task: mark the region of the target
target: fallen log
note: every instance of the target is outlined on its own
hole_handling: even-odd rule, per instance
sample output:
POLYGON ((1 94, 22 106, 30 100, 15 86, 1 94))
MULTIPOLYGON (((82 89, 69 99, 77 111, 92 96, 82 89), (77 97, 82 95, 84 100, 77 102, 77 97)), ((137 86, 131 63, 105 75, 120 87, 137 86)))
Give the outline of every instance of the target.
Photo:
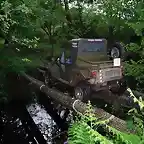
POLYGON ((132 91, 135 96, 135 97, 139 99, 141 97, 143 101, 144 99, 144 94, 135 90, 136 91, 132 91))
MULTIPOLYGON (((44 85, 44 83, 24 73, 22 73, 22 77, 23 76, 29 81, 33 83, 40 91, 44 92, 47 96, 60 103, 64 106, 81 114, 85 113, 87 109, 87 105, 79 100, 74 99, 66 95, 59 91, 48 87, 44 85)), ((102 109, 94 107, 94 112, 97 118, 100 118, 102 120, 109 120, 109 125, 123 132, 133 133, 133 131, 128 130, 127 125, 125 121, 121 119, 116 117, 113 115, 107 112, 102 109)))

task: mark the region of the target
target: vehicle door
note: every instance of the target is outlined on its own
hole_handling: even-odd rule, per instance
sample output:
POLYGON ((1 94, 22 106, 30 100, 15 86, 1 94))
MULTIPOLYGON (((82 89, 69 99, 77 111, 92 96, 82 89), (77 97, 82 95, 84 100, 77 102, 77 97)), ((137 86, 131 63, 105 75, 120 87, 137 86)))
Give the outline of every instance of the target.
POLYGON ((67 81, 69 81, 70 71, 72 65, 72 61, 71 56, 69 51, 63 50, 60 58, 60 72, 61 78, 67 81))

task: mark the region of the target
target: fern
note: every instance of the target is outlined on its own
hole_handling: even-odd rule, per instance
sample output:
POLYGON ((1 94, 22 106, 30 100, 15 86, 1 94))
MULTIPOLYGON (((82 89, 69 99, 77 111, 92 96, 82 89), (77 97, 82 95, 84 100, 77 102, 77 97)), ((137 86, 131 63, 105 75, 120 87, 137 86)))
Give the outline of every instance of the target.
POLYGON ((127 89, 130 94, 130 97, 133 99, 134 103, 137 103, 140 109, 139 111, 135 108, 131 109, 128 113, 131 117, 132 116, 134 123, 135 127, 135 131, 136 130, 138 135, 140 136, 141 140, 141 144, 144 144, 144 121, 143 123, 144 115, 144 102, 141 97, 138 99, 135 97, 130 88, 127 89))
MULTIPOLYGON (((109 119, 103 120, 96 118, 91 105, 90 102, 87 105, 87 110, 84 115, 79 115, 74 123, 70 126, 69 131, 69 138, 68 140, 69 144, 132 144, 131 138, 127 134, 123 133, 108 125, 109 121, 109 119), (102 130, 101 132, 99 129, 99 128, 102 130)), ((139 113, 138 110, 135 108, 131 109, 128 114, 133 118, 134 122, 135 128, 139 137, 138 137, 135 135, 130 135, 133 137, 138 138, 139 142, 137 140, 137 143, 142 144, 144 144, 144 124, 143 120, 144 116, 144 103, 141 98, 139 99, 137 99, 129 88, 128 87, 129 94, 130 92, 130 97, 132 97, 133 101, 139 105, 140 109, 139 113)))
POLYGON ((80 121, 78 122, 73 124, 71 128, 69 130, 69 144, 93 144, 97 143, 106 144, 111 144, 113 143, 106 138, 100 134, 96 131, 92 129, 91 128, 88 124, 82 121, 80 121))
POLYGON ((96 118, 94 113, 93 112, 92 107, 89 101, 87 108, 87 110, 84 115, 81 115, 79 120, 77 119, 72 125, 69 129, 69 138, 68 140, 70 144, 115 144, 113 143, 120 144, 129 144, 132 143, 124 139, 121 132, 117 130, 110 126, 108 126, 109 119, 105 120, 100 120, 97 118, 96 118), (103 129, 106 134, 104 136, 100 131, 99 133, 98 129, 100 126, 102 130, 103 129))

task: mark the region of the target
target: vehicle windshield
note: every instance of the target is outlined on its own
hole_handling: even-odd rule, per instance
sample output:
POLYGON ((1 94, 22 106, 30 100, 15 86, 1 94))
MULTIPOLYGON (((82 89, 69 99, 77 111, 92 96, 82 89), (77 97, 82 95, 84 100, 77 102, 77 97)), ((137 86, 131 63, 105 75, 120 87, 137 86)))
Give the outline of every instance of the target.
POLYGON ((82 45, 83 49, 82 51, 85 52, 104 52, 105 44, 103 41, 85 41, 85 43, 84 41, 82 45))

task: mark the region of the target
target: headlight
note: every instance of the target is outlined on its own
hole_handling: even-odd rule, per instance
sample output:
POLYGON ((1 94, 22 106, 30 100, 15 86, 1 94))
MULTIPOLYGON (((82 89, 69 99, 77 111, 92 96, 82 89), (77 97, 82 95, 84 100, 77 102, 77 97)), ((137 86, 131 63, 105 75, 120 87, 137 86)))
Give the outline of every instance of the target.
POLYGON ((111 50, 111 52, 110 56, 113 58, 119 58, 120 56, 120 51, 117 47, 113 47, 111 50))

